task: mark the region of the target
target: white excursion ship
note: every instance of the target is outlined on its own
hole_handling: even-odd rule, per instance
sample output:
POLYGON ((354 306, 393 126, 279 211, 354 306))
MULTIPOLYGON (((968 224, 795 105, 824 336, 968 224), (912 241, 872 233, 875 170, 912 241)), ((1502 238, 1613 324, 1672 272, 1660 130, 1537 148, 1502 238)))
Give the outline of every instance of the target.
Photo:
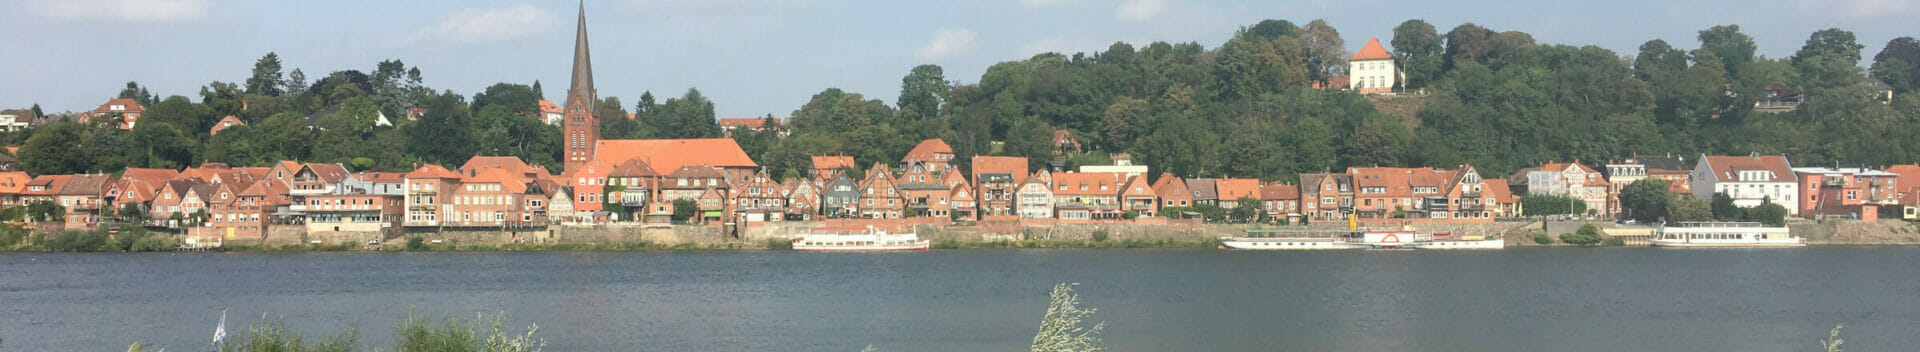
POLYGON ((1652 246, 1659 247, 1802 247, 1806 245, 1803 238, 1792 236, 1788 228, 1782 227, 1769 227, 1757 222, 1681 222, 1664 225, 1655 232, 1649 241, 1652 246))
POLYGON ((1246 231, 1245 237, 1234 237, 1224 236, 1219 239, 1223 248, 1250 250, 1335 250, 1368 248, 1358 243, 1351 232, 1338 232, 1299 230, 1271 230, 1253 229, 1246 231))
POLYGON ((792 239, 792 249, 798 251, 849 252, 930 250, 930 241, 919 239, 915 233, 893 234, 867 227, 868 228, 813 228, 806 234, 792 239))
POLYGON ((1355 249, 1504 249, 1504 241, 1483 236, 1458 236, 1445 233, 1435 234, 1420 234, 1405 227, 1398 230, 1365 230, 1334 232, 1309 230, 1247 230, 1245 237, 1220 237, 1222 248, 1253 250, 1330 250, 1355 249))

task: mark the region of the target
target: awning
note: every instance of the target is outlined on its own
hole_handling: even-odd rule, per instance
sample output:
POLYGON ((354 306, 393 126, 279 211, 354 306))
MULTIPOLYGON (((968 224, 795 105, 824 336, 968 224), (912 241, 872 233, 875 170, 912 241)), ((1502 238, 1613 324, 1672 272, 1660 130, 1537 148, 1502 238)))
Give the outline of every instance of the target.
POLYGON ((709 217, 718 217, 722 216, 722 212, 720 211, 706 211, 705 213, 704 211, 704 216, 709 217))

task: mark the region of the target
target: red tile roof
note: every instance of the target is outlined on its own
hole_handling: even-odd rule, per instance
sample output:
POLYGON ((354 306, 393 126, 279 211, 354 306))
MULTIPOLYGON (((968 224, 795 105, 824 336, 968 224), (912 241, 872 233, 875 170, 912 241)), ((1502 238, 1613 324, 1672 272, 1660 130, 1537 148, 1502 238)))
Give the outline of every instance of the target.
POLYGON ((122 172, 121 179, 126 180, 137 181, 146 184, 155 189, 163 187, 165 183, 174 179, 180 176, 180 172, 170 169, 142 168, 129 168, 122 172))
POLYGON ((210 128, 210 134, 215 135, 224 130, 232 127, 243 126, 247 124, 233 115, 228 115, 220 120, 210 128))
POLYGON ((1509 184, 1506 179, 1488 178, 1484 178, 1482 188, 1488 197, 1494 198, 1496 202, 1503 203, 1513 203, 1517 201, 1511 193, 1509 184))
POLYGON ((1286 184, 1269 184, 1260 187, 1260 199, 1265 200, 1295 200, 1300 198, 1299 186, 1286 184))
POLYGON ((656 177, 661 176, 651 165, 640 159, 631 159, 619 165, 608 175, 615 177, 656 177))
POLYGON ((1382 46, 1378 38, 1372 38, 1369 42, 1364 45, 1357 53, 1350 58, 1350 61, 1371 60, 1388 60, 1392 59, 1392 55, 1382 46))
MULTIPOLYGON (((765 128, 766 117, 753 117, 751 118, 722 118, 718 119, 718 123, 723 129, 737 127, 745 128, 755 130, 760 130, 765 128)), ((779 121, 777 118, 775 121, 779 121)))
POLYGON ((144 111, 144 107, 136 100, 128 98, 114 98, 96 108, 93 113, 140 113, 144 111), (124 105, 124 110, 118 111, 114 111, 109 108, 113 105, 124 105))
POLYGON ((936 161, 935 155, 940 154, 953 154, 953 150, 947 143, 940 139, 936 138, 922 140, 914 148, 909 151, 901 161, 903 162, 918 161, 936 161))
POLYGON ((304 165, 323 181, 327 183, 338 183, 343 181, 352 174, 346 170, 342 165, 335 163, 309 163, 304 165))
POLYGON ((1058 195, 1116 196, 1121 192, 1120 188, 1123 174, 1118 173, 1102 172, 1079 173, 1075 172, 1052 173, 1053 183, 1053 193, 1058 195))
POLYGON ((357 174, 356 178, 362 181, 377 183, 403 183, 405 178, 405 173, 381 172, 362 172, 357 174))
POLYGON ((845 167, 854 167, 857 165, 852 156, 812 156, 812 168, 817 169, 839 169, 845 167))
POLYGON ((1146 175, 1133 175, 1126 180, 1121 188, 1121 192, 1120 196, 1123 198, 1134 197, 1143 197, 1152 198, 1157 196, 1155 189, 1148 183, 1146 175))
POLYGON ((515 194, 522 194, 526 192, 527 183, 523 182, 519 177, 510 171, 502 169, 489 169, 480 172, 476 175, 462 178, 461 183, 489 183, 500 184, 504 192, 515 194))
POLYGON ((597 146, 595 159, 605 161, 612 166, 636 158, 645 161, 657 170, 674 170, 691 165, 702 165, 725 168, 755 168, 759 166, 747 155, 733 139, 725 138, 706 138, 702 139, 650 139, 628 140, 599 140, 597 146))
MULTIPOLYGON (((1920 192, 1915 192, 1914 188, 1920 188, 1920 165, 1912 164, 1894 165, 1889 167, 1884 170, 1897 175, 1896 182, 1896 191, 1909 193, 1910 195, 1920 195, 1920 192)), ((1902 203, 1905 204, 1914 204, 1912 203, 1902 203)))
POLYGON ((1153 186, 1157 195, 1163 198, 1169 198, 1178 199, 1182 197, 1192 197, 1184 180, 1169 173, 1163 173, 1158 180, 1153 186))
POLYGON ((558 104, 546 99, 542 99, 538 101, 538 105, 541 112, 546 113, 553 113, 557 114, 563 112, 563 110, 558 104))
POLYGON ((1020 183, 1027 175, 1028 159, 1023 157, 989 156, 974 156, 971 160, 973 180, 980 180, 979 175, 990 173, 1007 173, 1012 175, 1014 184, 1020 183))
POLYGON ((1218 200, 1226 201, 1229 200, 1237 200, 1241 198, 1249 198, 1260 199, 1261 197, 1259 180, 1255 179, 1241 178, 1223 178, 1218 180, 1216 191, 1218 195, 1218 200))
POLYGON ((28 174, 22 171, 7 171, 5 172, 0 172, 0 194, 19 194, 23 192, 27 184, 33 180, 28 174))
POLYGON ((414 170, 405 174, 405 178, 416 179, 456 179, 462 176, 449 170, 439 165, 433 164, 426 164, 420 166, 414 170))
POLYGON ((72 175, 41 175, 29 181, 28 187, 42 186, 44 190, 38 191, 30 191, 32 190, 23 191, 23 194, 33 195, 50 196, 58 194, 63 187, 67 184, 72 175))
POLYGON ((1758 182, 1792 182, 1795 176, 1787 160, 1781 155, 1756 155, 1752 156, 1704 156, 1701 162, 1708 163, 1711 171, 1719 182, 1738 182, 1738 176, 1737 171, 1758 171, 1763 170, 1771 172, 1772 179, 1758 182))

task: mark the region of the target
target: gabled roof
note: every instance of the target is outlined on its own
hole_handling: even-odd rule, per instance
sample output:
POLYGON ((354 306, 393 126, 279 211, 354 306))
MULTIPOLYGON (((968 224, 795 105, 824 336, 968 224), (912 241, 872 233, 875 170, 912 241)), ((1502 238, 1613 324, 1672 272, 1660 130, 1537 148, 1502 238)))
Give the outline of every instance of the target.
POLYGON ((411 179, 456 179, 462 176, 449 170, 439 165, 433 164, 425 164, 418 167, 413 171, 406 173, 404 177, 411 179))
POLYGON ((59 195, 66 196, 100 196, 113 181, 112 176, 101 174, 84 174, 80 175, 72 175, 68 182, 62 186, 59 195))
POLYGON ((1155 190, 1149 183, 1144 175, 1134 175, 1127 178, 1120 188, 1120 197, 1124 198, 1133 197, 1148 197, 1150 198, 1158 196, 1155 190))
POLYGON ((237 197, 262 197, 267 203, 275 205, 288 205, 292 203, 287 197, 289 189, 286 185, 281 183, 276 180, 265 180, 267 181, 257 182, 238 193, 237 197))
POLYGON ((1099 172, 1078 173, 1074 172, 1052 173, 1054 190, 1055 195, 1079 195, 1118 196, 1121 191, 1120 187, 1123 181, 1121 173, 1099 172))
POLYGON ((606 177, 612 173, 615 168, 611 165, 599 160, 590 160, 581 165, 565 171, 564 177, 567 184, 578 186, 582 186, 583 179, 600 179, 606 177))
POLYGON ((1217 180, 1209 178, 1198 178, 1185 180, 1194 200, 1219 199, 1219 194, 1217 190, 1217 180))
POLYGON ((902 162, 923 161, 936 161, 935 155, 942 154, 953 155, 953 150, 947 143, 940 139, 936 138, 930 138, 920 142, 903 157, 902 162))
POLYGON ((487 170, 497 169, 504 170, 521 182, 526 182, 548 176, 544 167, 529 165, 515 156, 474 156, 460 167, 461 171, 469 175, 483 173, 487 170))
POLYGON ((1378 38, 1372 38, 1354 55, 1350 59, 1350 61, 1373 60, 1391 60, 1393 57, 1381 44, 1378 38))
POLYGON ((1215 189, 1218 194, 1218 200, 1237 200, 1241 198, 1247 198, 1260 199, 1261 195, 1260 190, 1260 183, 1258 179, 1240 178, 1224 178, 1218 180, 1218 184, 1215 189))
POLYGON ((1768 171, 1772 174, 1770 179, 1756 182, 1793 182, 1795 177, 1788 161, 1781 155, 1751 155, 1749 156, 1703 156, 1700 162, 1708 164, 1711 171, 1719 182, 1739 182, 1738 171, 1768 171))
POLYGON ((873 166, 868 169, 865 174, 866 178, 860 182, 860 188, 866 189, 867 188, 882 187, 897 188, 901 185, 892 175, 889 167, 884 163, 876 162, 873 166), (877 185, 881 182, 885 182, 885 185, 877 185))
POLYGON ((527 187, 527 183, 523 182, 519 177, 506 170, 498 169, 489 169, 484 171, 479 172, 475 175, 461 178, 461 183, 493 183, 502 185, 502 190, 508 193, 519 194, 526 193, 527 187))
POLYGON ((384 172, 379 172, 362 172, 357 174, 356 178, 362 181, 374 183, 403 183, 405 178, 406 174, 402 173, 384 172))
POLYGON ((758 166, 732 138, 705 138, 701 139, 651 139, 629 140, 599 140, 595 152, 595 159, 605 161, 614 166, 626 160, 641 159, 658 170, 674 170, 691 165, 703 165, 722 168, 754 168, 758 166))
POLYGON ((855 160, 850 156, 811 156, 812 163, 811 167, 815 169, 839 169, 845 167, 856 167, 855 160))
POLYGON ((618 165, 609 175, 612 177, 657 177, 661 175, 651 167, 651 165, 640 159, 630 159, 618 165))
MULTIPOLYGON (((143 182, 122 179, 113 187, 119 190, 117 198, 115 202, 124 204, 131 203, 143 203, 151 201, 157 193, 156 187, 143 182)), ((164 185, 163 181, 160 185, 164 185)))
POLYGON ((1895 191, 1907 191, 1910 193, 1920 193, 1908 191, 1915 188, 1920 188, 1920 164, 1906 164, 1904 165, 1894 165, 1885 169, 1885 171, 1896 175, 1896 187, 1900 188, 1895 191))
POLYGON ((1157 196, 1164 198, 1170 198, 1185 197, 1189 198, 1193 195, 1189 191, 1188 187, 1184 180, 1169 173, 1163 173, 1153 187, 1157 196))
POLYGON ((329 183, 338 183, 344 181, 347 177, 351 175, 341 164, 333 163, 308 163, 302 166, 311 171, 324 182, 329 183))
POLYGON ((36 191, 26 190, 23 194, 49 196, 59 194, 61 190, 71 179, 72 175, 41 175, 30 180, 27 184, 29 188, 36 187, 43 187, 43 191, 36 191))
POLYGON ((1483 189, 1487 196, 1495 199, 1496 202, 1503 203, 1513 203, 1517 201, 1512 194, 1507 180, 1494 178, 1487 178, 1483 180, 1483 189))
POLYGON ((974 156, 971 160, 973 179, 979 180, 981 174, 994 173, 1005 173, 1013 176, 1013 183, 1019 183, 1027 174, 1028 159, 1024 157, 990 156, 974 156))
POLYGON ((180 176, 180 172, 170 169, 144 168, 128 168, 122 172, 121 179, 140 182, 156 189, 168 182, 180 176))
POLYGON ((559 114, 564 112, 558 104, 546 99, 539 99, 538 104, 539 110, 543 113, 548 113, 559 114))
POLYGON ((22 171, 6 171, 0 173, 0 194, 19 194, 25 191, 27 184, 33 180, 28 174, 22 171))
POLYGON ((144 111, 144 107, 136 100, 128 98, 114 98, 99 106, 92 112, 97 113, 140 113, 144 111), (109 108, 113 105, 123 105, 125 109, 120 111, 114 111, 109 108))
POLYGON ((232 127, 245 126, 246 123, 233 115, 227 115, 210 128, 210 134, 215 135, 224 130, 232 127))
POLYGON ((1260 199, 1265 200, 1295 200, 1300 199, 1300 186, 1296 185, 1282 184, 1269 184, 1260 187, 1260 199))

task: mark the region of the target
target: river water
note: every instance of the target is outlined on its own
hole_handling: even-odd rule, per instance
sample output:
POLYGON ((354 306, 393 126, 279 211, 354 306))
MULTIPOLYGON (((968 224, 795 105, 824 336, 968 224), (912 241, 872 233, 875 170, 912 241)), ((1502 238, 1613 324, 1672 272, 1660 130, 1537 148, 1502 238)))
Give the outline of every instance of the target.
POLYGON ((283 317, 289 326, 313 336, 359 325, 363 345, 392 346, 394 326, 411 311, 438 315, 506 312, 511 325, 537 324, 551 351, 659 350, 664 351, 856 351, 871 344, 882 351, 1008 351, 1025 349, 1044 312, 1048 290, 1056 283, 1078 283, 1084 305, 1098 309, 1092 320, 1107 322, 1103 340, 1115 351, 1400 351, 1813 351, 1834 325, 1844 323, 1848 351, 1914 350, 1920 343, 1920 247, 1767 250, 1575 249, 1516 249, 1476 252, 1246 252, 1207 250, 966 250, 876 254, 758 252, 335 253, 79 254, 0 253, 0 351, 118 351, 136 340, 172 351, 205 350, 221 308, 228 308, 230 336, 266 315, 283 317))

